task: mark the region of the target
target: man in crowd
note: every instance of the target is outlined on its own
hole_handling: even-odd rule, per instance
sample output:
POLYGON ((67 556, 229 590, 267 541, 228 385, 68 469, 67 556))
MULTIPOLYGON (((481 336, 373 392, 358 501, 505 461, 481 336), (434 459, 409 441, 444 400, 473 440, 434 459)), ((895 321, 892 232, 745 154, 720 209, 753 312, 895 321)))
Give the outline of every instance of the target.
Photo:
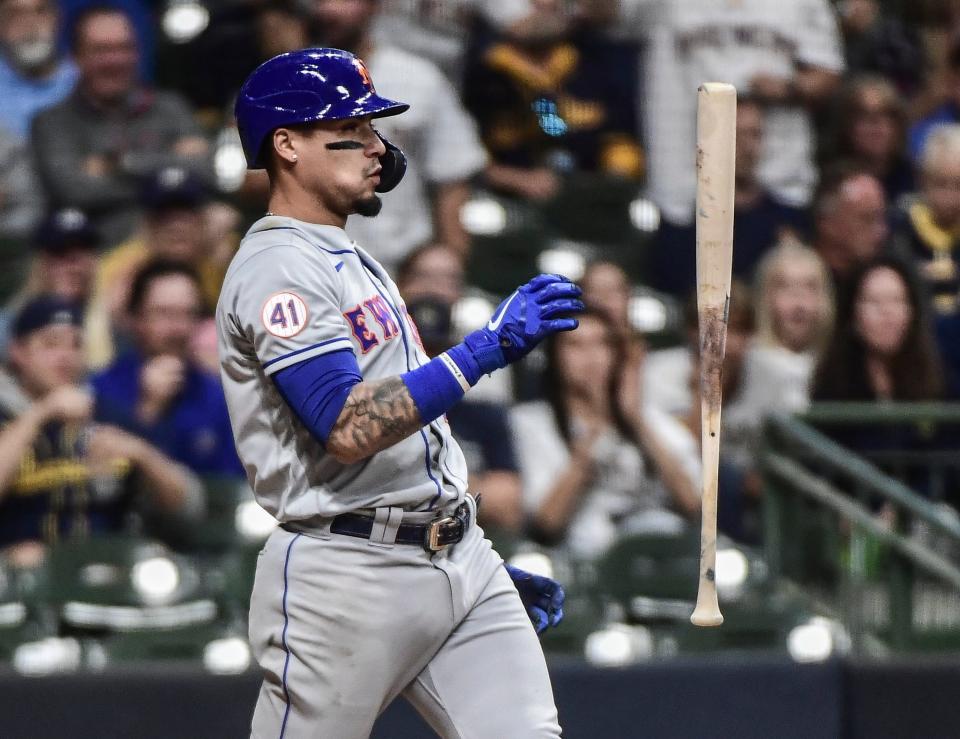
POLYGON ((840 163, 822 173, 813 205, 814 234, 813 246, 831 270, 838 304, 842 299, 849 279, 856 267, 878 255, 885 247, 889 233, 886 199, 882 185, 875 177, 860 169, 840 163))
MULTIPOLYGON (((483 495, 483 505, 479 517, 485 527, 504 534, 515 534, 519 531, 522 517, 520 478, 504 404, 489 396, 496 389, 488 389, 488 395, 467 396, 447 412, 447 419, 467 461, 471 487, 483 495)), ((443 244, 430 244, 412 251, 400 266, 397 273, 397 283, 410 315, 418 329, 425 350, 430 357, 434 357, 459 338, 452 325, 453 308, 463 295, 463 266, 455 253, 443 244)), ((477 388, 492 382, 503 373, 493 373, 478 384, 477 388)))
POLYGON ((380 94, 410 102, 410 112, 404 116, 378 120, 377 125, 383 135, 402 149, 408 158, 408 168, 404 181, 384 204, 378 218, 351 217, 347 224, 347 233, 359 243, 367 245, 371 254, 390 270, 413 248, 434 239, 444 242, 464 258, 469 250, 469 238, 460 221, 460 209, 470 195, 469 179, 481 171, 486 163, 486 155, 479 141, 475 124, 463 108, 454 89, 440 70, 429 61, 374 39, 369 29, 379 6, 377 0, 314 0, 314 17, 318 44, 349 50, 364 59, 380 94))
MULTIPOLYGON (((48 215, 33 234, 32 244, 35 255, 34 269, 30 279, 0 314, 0 351, 5 350, 9 335, 10 323, 14 315, 30 300, 40 294, 52 295, 75 304, 85 313, 93 288, 100 239, 83 212, 73 209, 63 209, 48 215)), ((86 330, 84 336, 85 350, 90 351, 86 330)))
POLYGON ((203 290, 203 309, 209 313, 215 308, 226 266, 234 250, 220 255, 209 237, 205 209, 211 197, 202 179, 184 167, 166 167, 148 176, 141 193, 141 202, 144 209, 143 228, 132 237, 106 254, 101 261, 97 275, 92 322, 97 340, 96 353, 90 357, 94 367, 99 368, 113 360, 115 351, 113 333, 122 324, 135 274, 151 259, 158 258, 181 262, 191 267, 200 277, 203 290))
POLYGON ((25 304, 14 321, 9 365, 11 372, 0 394, 0 546, 9 561, 18 566, 34 566, 41 560, 46 546, 61 539, 88 536, 121 530, 133 509, 138 489, 148 494, 147 504, 159 512, 187 514, 198 512, 202 504, 200 483, 191 473, 141 438, 112 426, 92 424, 93 397, 79 385, 84 372, 80 308, 55 296, 40 296, 25 304))
POLYGON ((139 434, 200 476, 241 476, 242 472, 236 453, 226 405, 219 382, 194 364, 191 358, 190 342, 202 316, 202 296, 199 278, 191 268, 179 262, 155 260, 145 264, 133 280, 127 314, 134 347, 92 378, 97 404, 96 415, 99 420, 115 424, 139 434))
MULTIPOLYGON (((782 202, 759 180, 758 169, 763 150, 765 117, 763 106, 754 98, 746 97, 738 100, 736 127, 735 163, 733 275, 747 282, 752 280, 755 268, 763 254, 788 232, 798 234, 807 231, 803 211, 782 202)), ((695 224, 678 225, 665 219, 661 224, 651 256, 651 275, 654 286, 683 299, 696 287, 696 243, 695 224)))
POLYGON ((760 180, 782 201, 795 206, 807 206, 816 180, 811 113, 833 94, 843 69, 842 49, 834 12, 827 0, 742 0, 734 4, 726 0, 623 0, 621 26, 639 30, 646 43, 642 71, 645 91, 640 113, 645 119, 650 194, 671 221, 682 224, 693 221, 696 178, 695 148, 696 90, 701 83, 714 80, 733 83, 741 93, 752 95, 766 106, 765 145, 759 168, 760 180))
POLYGON ((53 0, 0 0, 0 126, 22 141, 27 138, 31 121, 38 111, 61 102, 73 89, 77 78, 76 66, 68 59, 58 53, 57 36, 59 21, 58 4, 53 0))
POLYGON ((77 88, 65 101, 37 115, 33 122, 32 139, 40 179, 54 205, 80 207, 91 216, 109 246, 118 243, 135 229, 139 212, 140 180, 164 166, 178 164, 205 173, 208 167, 208 145, 185 102, 174 94, 153 91, 139 83, 137 70, 139 50, 131 21, 122 10, 95 6, 79 13, 72 30, 72 48, 80 73, 77 88))

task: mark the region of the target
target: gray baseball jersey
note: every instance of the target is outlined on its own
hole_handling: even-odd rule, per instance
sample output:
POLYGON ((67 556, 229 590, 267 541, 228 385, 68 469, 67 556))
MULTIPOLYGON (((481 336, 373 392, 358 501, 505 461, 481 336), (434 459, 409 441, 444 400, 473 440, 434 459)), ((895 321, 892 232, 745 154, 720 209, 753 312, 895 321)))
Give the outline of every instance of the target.
POLYGON ((276 371, 325 353, 351 348, 366 381, 402 374, 429 361, 395 284, 380 266, 338 227, 312 224, 285 217, 267 215, 252 225, 227 271, 217 309, 221 375, 238 451, 258 502, 281 522, 319 516, 328 517, 359 508, 396 507, 408 510, 433 510, 461 500, 466 493, 467 473, 464 457, 443 416, 404 440, 358 464, 344 465, 328 454, 288 406, 269 377, 276 371))

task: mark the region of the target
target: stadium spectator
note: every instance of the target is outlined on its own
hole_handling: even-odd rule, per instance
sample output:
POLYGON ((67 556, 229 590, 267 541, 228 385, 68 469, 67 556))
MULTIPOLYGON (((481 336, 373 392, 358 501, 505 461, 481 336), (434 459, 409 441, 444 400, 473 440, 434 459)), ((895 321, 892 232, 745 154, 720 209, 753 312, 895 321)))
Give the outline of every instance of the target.
POLYGON ((829 267, 837 298, 839 303, 847 290, 851 274, 856 268, 881 254, 888 246, 889 229, 886 198, 881 183, 873 176, 860 168, 843 163, 838 163, 823 171, 813 206, 814 233, 813 246, 829 267))
POLYGON ((32 119, 38 111, 61 102, 74 88, 78 72, 72 61, 59 53, 57 42, 59 19, 58 3, 53 0, 0 0, 0 128, 6 129, 21 141, 27 140, 32 119))
POLYGON ((841 91, 833 118, 836 130, 832 147, 828 147, 828 160, 841 160, 853 163, 875 176, 883 185, 888 203, 895 205, 901 197, 914 191, 913 164, 906 150, 907 109, 900 95, 890 82, 878 76, 861 76, 849 80, 841 91))
POLYGON ((536 37, 520 37, 490 32, 468 60, 464 91, 466 105, 476 119, 492 161, 486 172, 487 182, 496 189, 530 200, 547 200, 558 191, 563 174, 570 172, 593 172, 631 179, 639 179, 643 170, 643 153, 636 137, 635 109, 631 101, 637 96, 631 75, 624 74, 611 75, 609 70, 623 67, 624 52, 606 39, 585 31, 575 31, 565 22, 558 25, 554 36, 542 29, 536 37))
POLYGON ((631 326, 629 313, 632 288, 629 277, 622 267, 611 261, 599 259, 589 263, 585 269, 579 283, 583 291, 582 298, 587 307, 603 314, 620 330, 625 339, 633 340, 637 338, 631 326))
POLYGON ((11 563, 21 566, 36 565, 42 558, 45 546, 64 538, 85 537, 121 530, 138 502, 147 503, 159 512, 181 513, 196 512, 201 502, 199 480, 141 438, 111 426, 92 423, 93 397, 79 385, 84 372, 80 309, 76 305, 52 296, 39 296, 24 305, 14 322, 9 364, 13 379, 0 401, 0 548, 11 563), (147 493, 147 501, 139 501, 139 492, 147 493))
MULTIPOLYGON (((472 392, 447 413, 447 419, 466 457, 471 474, 470 487, 483 495, 482 523, 509 535, 519 531, 522 515, 520 500, 520 480, 505 407, 486 385, 496 377, 497 373, 482 379, 476 388, 481 388, 481 394, 476 395, 472 392)), ((427 353, 432 358, 458 339, 452 318, 454 308, 463 296, 464 269, 457 254, 442 244, 430 244, 411 251, 401 264, 397 273, 397 285, 427 353)), ((509 394, 509 385, 500 388, 504 400, 509 394)))
POLYGON ((919 164, 920 174, 920 190, 916 197, 903 204, 894 222, 893 244, 898 253, 907 258, 915 265, 930 295, 935 314, 948 315, 957 311, 960 286, 960 176, 960 124, 945 124, 934 129, 927 139, 919 164))
POLYGON ((151 175, 142 189, 141 200, 145 213, 142 228, 129 239, 104 255, 97 272, 96 291, 91 320, 96 339, 90 359, 94 368, 102 367, 114 358, 117 328, 121 328, 135 274, 150 260, 156 258, 184 263, 196 271, 203 287, 203 311, 209 314, 213 311, 233 248, 219 249, 210 237, 206 209, 210 195, 203 181, 189 170, 179 167, 167 167, 151 175))
MULTIPOLYGON (((5 349, 9 336, 10 320, 27 302, 38 295, 52 295, 78 305, 86 316, 87 305, 92 293, 97 262, 97 252, 100 240, 84 213, 74 209, 64 209, 48 215, 33 236, 33 244, 36 256, 32 273, 22 288, 4 308, 0 317, 0 350, 5 349)), ((87 325, 85 320, 84 345, 88 350, 87 325)))
POLYGON ((929 326, 919 287, 907 265, 895 257, 884 256, 860 266, 852 276, 849 291, 839 300, 836 328, 832 339, 816 370, 813 392, 814 400, 937 400, 943 395, 943 371, 929 326))
MULTIPOLYGON (((465 268, 457 253, 442 243, 434 242, 417 248, 408 253, 398 266, 396 272, 396 281, 405 300, 411 302, 420 299, 436 299, 455 307, 465 297, 475 298, 488 302, 497 303, 489 295, 465 284, 465 268)), ((470 392, 469 399, 487 401, 499 404, 511 402, 513 397, 513 385, 511 373, 497 372, 482 377, 470 392)), ((468 320, 454 320, 453 331, 461 335, 480 327, 468 320)))
POLYGON ((204 372, 191 361, 191 340, 201 320, 202 296, 200 280, 194 271, 180 262, 153 260, 142 267, 133 279, 127 315, 135 346, 91 379, 96 398, 96 418, 129 430, 152 442, 170 456, 202 476, 240 476, 242 472, 235 450, 226 404, 218 380, 204 372))
MULTIPOLYGON (((498 403, 466 397, 448 411, 446 417, 465 457, 470 471, 470 487, 482 496, 483 505, 479 512, 479 519, 484 526, 496 532, 511 535, 519 533, 522 517, 520 477, 505 407, 498 403)), ((455 338, 451 326, 452 304, 438 297, 423 296, 408 299, 406 304, 410 315, 415 323, 427 354, 432 357, 445 350, 455 338)))
POLYGON ((910 97, 919 92, 922 86, 924 73, 927 67, 923 49, 913 29, 905 25, 877 0, 842 0, 838 6, 844 42, 844 54, 850 74, 877 74, 893 83, 900 94, 910 97))
POLYGON ((43 193, 35 173, 29 150, 25 143, 8 132, 0 126, 0 265, 4 273, 0 280, 0 296, 8 294, 25 275, 29 252, 27 248, 30 233, 43 213, 43 193))
MULTIPOLYGON (((723 532, 739 541, 755 543, 759 539, 760 523, 759 500, 761 489, 757 460, 762 422, 768 410, 769 394, 755 384, 758 378, 747 369, 755 327, 755 314, 750 290, 741 282, 735 279, 731 285, 725 353, 722 371, 723 427, 719 473, 720 505, 717 524, 723 532)), ((650 352, 643 369, 644 397, 682 423, 684 435, 678 436, 677 449, 682 450, 688 466, 700 457, 701 420, 698 317, 695 291, 685 303, 684 316, 688 342, 684 346, 650 352)))
MULTIPOLYGON (((745 97, 738 101, 736 132, 734 215, 734 243, 732 269, 734 276, 747 282, 752 281, 757 263, 765 252, 787 234, 802 235, 809 229, 804 211, 786 204, 760 182, 758 170, 766 136, 764 107, 755 98, 745 97)), ((679 224, 664 218, 652 246, 649 266, 651 284, 683 300, 696 286, 696 235, 694 222, 679 224)))
POLYGON ((738 90, 760 100, 766 107, 764 148, 759 167, 759 180, 785 204, 807 206, 816 180, 811 114, 834 92, 844 66, 836 20, 828 0, 743 0, 734 4, 724 0, 624 0, 621 25, 638 33, 646 41, 641 71, 645 93, 641 104, 648 158, 648 179, 650 194, 669 220, 680 225, 693 221, 696 177, 695 147, 696 89, 705 80, 721 80, 734 84, 738 90))
MULTIPOLYGON (((723 417, 724 429, 722 440, 724 456, 746 467, 752 464, 756 450, 756 437, 763 411, 749 404, 758 395, 746 387, 745 362, 755 329, 755 315, 751 293, 744 283, 734 279, 731 286, 725 354, 723 369, 723 417)), ((675 417, 684 418, 691 412, 699 413, 699 391, 696 381, 695 364, 699 356, 699 338, 696 296, 694 291, 684 305, 684 325, 687 340, 684 345, 650 352, 645 359, 643 369, 643 397, 647 406, 654 406, 675 417)))
POLYGON ((925 146, 927 138, 936 127, 945 124, 960 124, 960 34, 955 34, 948 47, 947 52, 945 80, 946 98, 930 112, 914 123, 909 132, 909 147, 912 158, 917 161, 921 156, 925 146))
POLYGON ((94 5, 78 14, 72 33, 72 48, 80 73, 76 90, 63 102, 38 114, 33 121, 32 140, 38 171, 47 195, 56 207, 75 206, 88 213, 102 233, 106 245, 114 245, 130 235, 138 224, 140 179, 167 165, 181 165, 206 174, 208 167, 208 145, 186 104, 175 94, 153 91, 138 82, 137 69, 139 51, 131 22, 122 10, 94 5))
MULTIPOLYGON (((852 278, 850 291, 839 303, 834 337, 816 369, 812 397, 816 401, 935 401, 944 399, 944 372, 929 325, 921 292, 908 265, 894 257, 885 256, 861 266, 852 278)), ((859 424, 830 425, 826 430, 838 443, 860 454, 889 451, 912 452, 927 451, 945 443, 951 451, 956 450, 956 435, 945 428, 938 434, 921 424, 891 425, 859 424)), ((905 470, 905 481, 918 492, 931 491, 930 469, 913 468, 905 470)))
POLYGON ((777 410, 795 412, 806 408, 809 402, 811 377, 815 364, 831 335, 834 312, 833 292, 828 269, 816 252, 798 242, 786 240, 767 253, 758 267, 756 283, 756 335, 746 357, 746 388, 759 396, 749 403, 768 413, 777 410))
POLYGON ((688 436, 678 422, 644 403, 638 375, 622 369, 623 345, 616 327, 600 313, 583 313, 578 330, 548 340, 545 382, 547 400, 521 404, 512 410, 511 418, 520 465, 529 537, 545 545, 562 545, 575 558, 593 558, 607 549, 619 535, 634 531, 678 532, 699 510, 699 466, 680 462, 696 462, 696 456, 678 448, 688 436))
POLYGON ((362 57, 376 81, 379 94, 411 103, 407 115, 380 119, 376 123, 382 134, 405 152, 408 158, 408 168, 404 182, 383 204, 382 210, 376 218, 350 217, 346 229, 348 234, 378 259, 388 270, 392 270, 410 250, 433 239, 440 240, 466 259, 470 246, 469 236, 460 222, 460 209, 471 193, 469 180, 486 165, 486 155, 476 134, 476 126, 462 106, 455 90, 440 70, 429 61, 372 38, 370 26, 378 5, 377 0, 315 0, 313 7, 318 42, 322 45, 346 49, 362 57))

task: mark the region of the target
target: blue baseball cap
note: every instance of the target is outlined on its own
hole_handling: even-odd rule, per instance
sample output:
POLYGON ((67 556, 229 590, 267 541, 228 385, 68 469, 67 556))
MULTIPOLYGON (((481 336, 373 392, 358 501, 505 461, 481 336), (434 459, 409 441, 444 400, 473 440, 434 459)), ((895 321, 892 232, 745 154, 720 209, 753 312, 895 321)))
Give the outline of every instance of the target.
POLYGON ((157 211, 179 208, 193 209, 205 204, 209 199, 208 189, 201 179, 187 168, 173 166, 163 168, 153 173, 144 184, 141 197, 142 204, 150 210, 157 211))
POLYGON ((77 304, 60 297, 52 295, 42 295, 32 299, 22 306, 14 319, 12 327, 12 336, 16 339, 20 339, 38 330, 54 325, 70 325, 80 328, 83 324, 83 315, 81 307, 77 304))
POLYGON ((49 213, 35 231, 33 241, 36 249, 53 254, 61 254, 73 248, 95 250, 100 246, 101 238, 85 213, 75 208, 66 208, 49 213))

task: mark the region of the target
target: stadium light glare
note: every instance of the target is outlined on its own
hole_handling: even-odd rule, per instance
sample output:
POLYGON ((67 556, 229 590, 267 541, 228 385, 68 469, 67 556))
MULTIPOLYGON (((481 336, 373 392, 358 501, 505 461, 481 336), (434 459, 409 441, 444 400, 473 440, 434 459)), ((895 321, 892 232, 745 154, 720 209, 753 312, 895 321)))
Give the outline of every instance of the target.
POLYGON ((253 500, 239 502, 235 511, 235 525, 238 532, 245 540, 252 542, 259 542, 265 540, 276 527, 277 523, 276 519, 253 500))
POLYGON ((657 231, 659 227, 661 218, 660 211, 656 204, 649 200, 644 198, 637 198, 630 203, 629 208, 629 215, 631 222, 637 230, 646 233, 652 233, 657 231))
POLYGON ((563 275, 572 280, 577 280, 582 277, 586 268, 586 259, 584 255, 572 249, 560 247, 543 250, 538 257, 538 267, 542 273, 558 274, 563 275))
POLYGON ((161 22, 163 31, 172 42, 179 44, 187 43, 197 37, 208 27, 210 20, 210 14, 207 8, 201 3, 194 0, 170 0, 161 22))
POLYGON ((550 578, 554 578, 554 568, 553 563, 550 557, 544 553, 533 551, 528 552, 520 552, 513 555, 509 560, 510 565, 526 571, 532 574, 538 575, 550 578))
POLYGON ((169 600, 180 584, 180 574, 177 565, 170 559, 166 557, 152 557, 136 563, 131 570, 131 580, 134 588, 146 604, 160 604, 169 600))
POLYGON ((503 205, 493 198, 480 196, 472 199, 463 205, 460 211, 460 221, 467 232, 473 235, 484 236, 493 236, 499 234, 506 228, 507 220, 507 214, 503 205))
POLYGON ((624 624, 614 623, 589 635, 586 640, 584 649, 585 657, 590 664, 600 667, 619 667, 652 657, 654 652, 653 638, 649 630, 642 626, 629 626, 624 624))
POLYGON ((203 663, 206 670, 215 674, 237 674, 245 671, 251 665, 251 654, 249 646, 246 640, 239 637, 226 637, 211 641, 205 646, 203 654, 203 663))

